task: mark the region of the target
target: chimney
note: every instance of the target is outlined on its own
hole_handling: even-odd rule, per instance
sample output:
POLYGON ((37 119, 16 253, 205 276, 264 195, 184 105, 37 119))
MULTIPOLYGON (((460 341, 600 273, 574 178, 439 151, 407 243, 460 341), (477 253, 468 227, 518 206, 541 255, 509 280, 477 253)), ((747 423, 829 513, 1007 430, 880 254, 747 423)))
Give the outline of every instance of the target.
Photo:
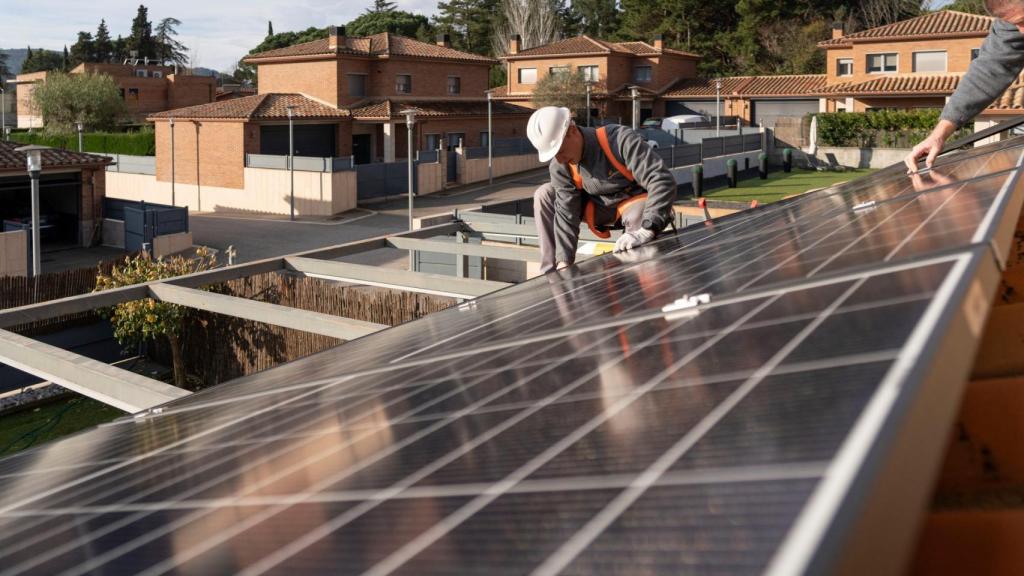
POLYGON ((346 47, 346 40, 345 36, 346 32, 344 26, 337 26, 331 25, 328 30, 329 34, 329 50, 336 51, 346 47))
POLYGON ((447 48, 451 48, 451 42, 449 34, 438 34, 436 38, 436 45, 447 48))
POLYGON ((844 26, 842 22, 834 22, 832 25, 832 39, 836 39, 844 37, 844 26))
POLYGON ((520 50, 521 42, 521 38, 518 34, 510 40, 510 44, 508 52, 511 55, 516 55, 520 50))
POLYGON ((654 37, 653 45, 656 50, 661 51, 664 49, 663 35, 659 34, 654 37))

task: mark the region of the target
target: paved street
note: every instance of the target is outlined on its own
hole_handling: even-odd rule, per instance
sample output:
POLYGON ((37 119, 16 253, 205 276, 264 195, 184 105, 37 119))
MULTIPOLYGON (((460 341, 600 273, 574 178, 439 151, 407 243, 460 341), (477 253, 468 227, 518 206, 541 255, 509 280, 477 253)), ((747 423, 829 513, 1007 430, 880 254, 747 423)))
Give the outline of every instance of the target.
MULTIPOLYGON (((235 247, 238 263, 288 254, 402 231, 407 228, 407 202, 404 197, 349 213, 337 221, 322 219, 292 222, 285 217, 266 217, 210 213, 189 215, 194 244, 210 246, 223 252, 230 245, 235 247)), ((531 197, 535 188, 548 178, 546 169, 500 179, 493 186, 473 185, 416 199, 415 216, 420 217, 487 204, 531 197)), ((406 252, 394 250, 381 250, 352 261, 378 265, 405 265, 406 252)), ((222 254, 221 261, 227 262, 222 254)))

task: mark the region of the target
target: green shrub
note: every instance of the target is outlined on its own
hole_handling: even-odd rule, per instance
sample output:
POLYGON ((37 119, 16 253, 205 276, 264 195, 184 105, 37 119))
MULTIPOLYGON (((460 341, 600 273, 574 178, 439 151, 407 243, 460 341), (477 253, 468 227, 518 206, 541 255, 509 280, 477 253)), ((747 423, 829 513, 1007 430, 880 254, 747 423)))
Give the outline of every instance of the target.
MULTIPOLYGON (((881 110, 876 112, 856 113, 841 112, 817 114, 818 141, 821 145, 830 146, 874 147, 909 147, 927 136, 939 119, 940 111, 936 109, 904 111, 881 110)), ((958 134, 969 131, 969 128, 964 128, 958 134)))
MULTIPOLYGON (((144 129, 137 132, 91 132, 83 134, 83 151, 88 152, 106 154, 119 154, 145 156, 155 156, 155 135, 152 129, 144 129)), ((78 138, 77 133, 67 134, 59 134, 39 132, 20 132, 10 134, 11 140, 25 144, 34 144, 78 151, 78 138)))

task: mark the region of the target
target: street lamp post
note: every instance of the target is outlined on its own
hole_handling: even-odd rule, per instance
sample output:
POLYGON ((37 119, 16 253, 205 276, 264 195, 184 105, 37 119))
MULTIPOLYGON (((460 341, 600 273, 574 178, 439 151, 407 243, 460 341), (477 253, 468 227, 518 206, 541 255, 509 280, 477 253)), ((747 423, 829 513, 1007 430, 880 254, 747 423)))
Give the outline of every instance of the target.
POLYGON ((5 82, 5 79, 0 75, 0 132, 0 136, 4 136, 5 141, 7 137, 6 120, 5 82))
POLYGON ((27 158, 27 170, 31 179, 31 233, 32 255, 32 276, 37 277, 41 272, 41 251, 39 234, 40 230, 39 197, 39 180, 42 167, 41 151, 48 148, 36 145, 31 145, 18 148, 14 151, 25 153, 27 158))
MULTIPOLYGON (((414 200, 414 171, 413 148, 413 138, 416 110, 414 109, 407 109, 400 112, 405 116, 407 129, 407 148, 408 184, 407 188, 408 194, 408 230, 412 232, 414 224, 413 218, 414 200)), ((415 262, 414 251, 410 249, 409 256, 409 270, 415 270, 415 262)))
POLYGON ((288 162, 290 177, 290 220, 295 221, 295 202, 294 179, 294 151, 293 124, 294 106, 289 104, 286 108, 289 126, 289 139, 288 162))
POLYGON ((716 97, 716 137, 720 136, 720 121, 721 115, 720 94, 722 83, 720 79, 715 79, 716 97))
POLYGON ((630 89, 632 101, 632 127, 635 131, 638 127, 638 101, 639 91, 637 86, 631 86, 630 89))
POLYGON ((169 117, 170 140, 171 156, 171 182, 172 206, 176 206, 175 171, 176 168, 175 163, 175 122, 173 117, 169 117))
POLYGON ((489 184, 493 184, 493 123, 492 119, 493 115, 492 108, 492 101, 493 95, 490 89, 487 93, 488 117, 488 129, 487 133, 488 137, 488 178, 489 184))
POLYGON ((83 122, 76 122, 77 133, 78 137, 78 152, 83 152, 83 122))
POLYGON ((587 127, 591 127, 591 104, 592 82, 588 81, 586 84, 586 105, 587 127))

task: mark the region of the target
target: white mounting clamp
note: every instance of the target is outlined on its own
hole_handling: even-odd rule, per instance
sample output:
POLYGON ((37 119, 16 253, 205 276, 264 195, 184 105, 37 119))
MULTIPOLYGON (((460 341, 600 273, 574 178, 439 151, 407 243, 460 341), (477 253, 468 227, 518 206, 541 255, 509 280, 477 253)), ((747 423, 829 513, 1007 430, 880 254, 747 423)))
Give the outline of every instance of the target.
POLYGON ((663 307, 662 311, 669 320, 683 317, 692 316, 699 314, 698 306, 710 303, 711 298, 709 293, 703 293, 694 296, 686 295, 682 298, 678 299, 674 302, 663 307))

